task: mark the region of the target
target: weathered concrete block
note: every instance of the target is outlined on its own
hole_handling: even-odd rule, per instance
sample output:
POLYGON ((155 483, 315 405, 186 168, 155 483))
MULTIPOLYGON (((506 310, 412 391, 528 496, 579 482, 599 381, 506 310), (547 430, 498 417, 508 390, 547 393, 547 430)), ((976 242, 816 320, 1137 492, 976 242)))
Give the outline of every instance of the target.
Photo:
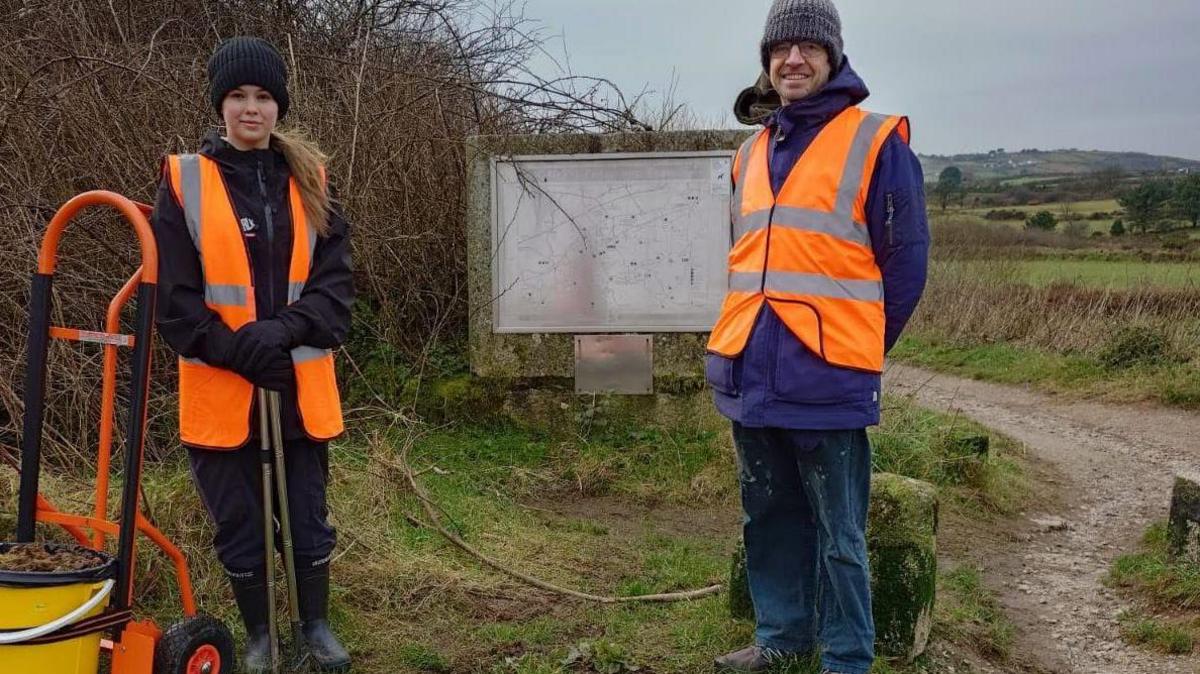
MULTIPOLYGON (((873 610, 877 636, 876 645, 878 654, 910 661, 924 652, 932 626, 936 584, 936 536, 938 521, 937 489, 931 484, 894 474, 878 473, 873 475, 867 539, 872 579, 873 610)), ((732 617, 753 620, 753 607, 746 580, 745 551, 739 542, 731 571, 730 609, 732 617)))
POLYGON ((755 615, 753 601, 749 590, 746 563, 746 554, 744 543, 740 540, 733 555, 731 568, 729 588, 729 607, 731 618, 743 620, 755 620, 755 615))
POLYGON ((872 596, 878 654, 912 660, 924 651, 932 627, 937 573, 936 540, 938 521, 937 488, 928 483, 894 474, 878 473, 873 476, 867 535, 872 575, 872 596))
POLYGON ((1200 564, 1200 473, 1176 474, 1172 495, 1168 532, 1168 538, 1172 555, 1195 564, 1200 564))

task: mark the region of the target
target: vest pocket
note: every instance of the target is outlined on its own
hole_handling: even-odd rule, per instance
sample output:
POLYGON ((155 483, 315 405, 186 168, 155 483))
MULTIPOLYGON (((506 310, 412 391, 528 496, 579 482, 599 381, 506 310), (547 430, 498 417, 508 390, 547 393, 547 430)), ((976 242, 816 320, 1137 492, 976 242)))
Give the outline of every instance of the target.
POLYGON ((770 384, 772 392, 777 398, 788 402, 815 404, 861 403, 871 400, 879 385, 879 376, 873 373, 857 371, 832 365, 810 350, 796 338, 786 326, 780 326, 775 358, 770 371, 770 384))
POLYGON ((735 371, 738 367, 738 359, 727 358, 710 352, 706 358, 706 379, 710 387, 715 390, 728 395, 737 395, 739 391, 739 383, 735 371))

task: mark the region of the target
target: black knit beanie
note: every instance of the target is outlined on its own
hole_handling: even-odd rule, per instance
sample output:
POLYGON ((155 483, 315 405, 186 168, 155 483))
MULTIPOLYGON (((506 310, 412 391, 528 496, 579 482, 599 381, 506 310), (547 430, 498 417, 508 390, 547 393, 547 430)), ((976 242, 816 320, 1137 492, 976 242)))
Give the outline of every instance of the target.
POLYGON ((763 37, 760 43, 760 54, 764 70, 769 70, 769 49, 774 43, 787 40, 798 41, 810 41, 822 45, 828 53, 832 72, 837 74, 842 64, 844 46, 840 16, 832 0, 774 0, 768 14, 763 37))
POLYGON ((278 119, 282 120, 286 114, 289 106, 286 64, 277 50, 267 41, 254 37, 239 36, 228 39, 221 43, 208 61, 209 93, 212 104, 219 117, 221 113, 221 103, 228 92, 240 86, 248 84, 259 86, 271 93, 278 105, 278 119))

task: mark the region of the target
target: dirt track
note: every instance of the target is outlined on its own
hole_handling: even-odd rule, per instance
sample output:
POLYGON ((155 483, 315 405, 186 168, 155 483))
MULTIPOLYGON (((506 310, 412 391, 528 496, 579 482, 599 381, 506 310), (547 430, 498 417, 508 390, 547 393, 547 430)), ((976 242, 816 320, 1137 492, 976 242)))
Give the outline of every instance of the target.
POLYGON ((996 531, 957 532, 958 545, 984 569, 984 575, 1018 628, 1013 671, 1041 671, 1087 674, 1200 674, 1200 654, 1167 657, 1127 645, 1119 638, 1116 614, 1132 605, 1101 584, 1114 557, 1134 550, 1147 524, 1166 517, 1174 472, 1200 465, 1200 414, 1152 407, 1063 401, 1042 393, 962 379, 892 364, 885 375, 887 392, 913 395, 921 405, 962 414, 1026 444, 1041 489, 1018 526, 996 531))

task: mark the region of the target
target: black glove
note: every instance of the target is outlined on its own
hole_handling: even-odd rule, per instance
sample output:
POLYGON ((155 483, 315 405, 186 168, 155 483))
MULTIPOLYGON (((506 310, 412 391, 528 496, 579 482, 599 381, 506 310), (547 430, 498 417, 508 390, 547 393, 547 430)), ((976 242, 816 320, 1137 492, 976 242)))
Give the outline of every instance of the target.
POLYGON ((272 390, 280 390, 294 381, 291 358, 288 349, 287 339, 288 333, 282 324, 276 321, 266 320, 248 323, 234 333, 229 358, 229 368, 258 386, 272 390))
POLYGON ((295 341, 292 332, 284 322, 273 319, 266 319, 246 323, 234 333, 235 345, 235 350, 239 349, 236 342, 249 340, 257 343, 261 347, 281 349, 291 349, 298 345, 295 341))
POLYGON ((295 385, 295 378, 292 359, 289 353, 281 350, 277 350, 262 361, 258 369, 247 377, 255 386, 273 391, 282 391, 295 385))

